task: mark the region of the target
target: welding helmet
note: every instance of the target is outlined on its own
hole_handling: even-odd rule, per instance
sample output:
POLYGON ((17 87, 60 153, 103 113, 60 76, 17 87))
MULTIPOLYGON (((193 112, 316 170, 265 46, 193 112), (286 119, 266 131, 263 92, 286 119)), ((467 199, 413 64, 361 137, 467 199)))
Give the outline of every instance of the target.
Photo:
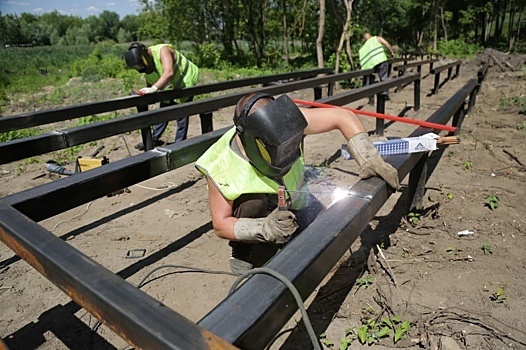
POLYGON ((297 106, 288 96, 284 95, 276 99, 266 94, 259 93, 250 97, 244 104, 239 116, 235 115, 234 120, 237 132, 247 156, 254 167, 264 175, 270 178, 279 178, 285 175, 300 157, 304 130, 308 124, 304 116, 297 106), (264 97, 273 100, 263 107, 259 108, 249 115, 250 111, 256 102, 264 97))
POLYGON ((125 59, 127 66, 136 69, 140 73, 144 73, 148 74, 153 72, 155 68, 153 58, 148 52, 146 46, 140 43, 135 42, 130 45, 128 50, 125 54, 125 59))

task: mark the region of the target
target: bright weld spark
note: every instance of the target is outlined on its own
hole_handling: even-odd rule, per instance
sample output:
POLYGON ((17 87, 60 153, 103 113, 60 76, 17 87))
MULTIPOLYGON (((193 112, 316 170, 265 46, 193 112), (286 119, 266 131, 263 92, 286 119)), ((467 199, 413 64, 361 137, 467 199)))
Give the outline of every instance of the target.
POLYGON ((332 193, 332 201, 331 205, 350 195, 350 194, 348 190, 344 190, 340 188, 336 188, 332 193))

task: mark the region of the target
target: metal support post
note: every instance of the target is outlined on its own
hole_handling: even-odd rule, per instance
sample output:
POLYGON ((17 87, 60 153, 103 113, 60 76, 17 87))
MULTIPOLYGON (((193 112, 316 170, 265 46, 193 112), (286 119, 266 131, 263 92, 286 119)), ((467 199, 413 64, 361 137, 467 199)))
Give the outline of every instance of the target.
MULTIPOLYGON (((146 127, 141 129, 141 134, 145 152, 153 149, 153 141, 151 127, 146 127)), ((140 113, 148 111, 148 105, 140 105, 142 106, 137 106, 137 110, 139 114, 140 113)))
POLYGON ((314 100, 318 100, 322 98, 322 88, 321 86, 317 86, 315 87, 314 88, 314 100))
MULTIPOLYGON (((385 106, 386 96, 387 96, 385 92, 382 92, 377 94, 377 105, 376 112, 378 113, 385 114, 385 106)), ((376 118, 376 135, 383 136, 384 134, 384 119, 380 118, 376 118)))
POLYGON ((465 116, 465 102, 457 111, 454 115, 453 117, 452 124, 453 126, 457 127, 457 128, 454 133, 454 135, 459 135, 462 123, 465 116))
POLYGON ((452 76, 452 67, 449 67, 448 69, 448 73, 447 80, 450 80, 452 76))
POLYGON ((213 112, 204 112, 199 114, 201 124, 201 128, 202 134, 204 134, 213 131, 213 122, 212 118, 213 116, 213 112))
POLYGON ((425 153, 416 164, 412 170, 410 171, 408 183, 408 193, 407 202, 409 205, 408 212, 421 211, 424 207, 423 200, 425 193, 425 185, 427 178, 428 157, 428 153, 425 153))
POLYGON ((420 109, 420 97, 421 83, 421 79, 418 79, 414 81, 414 110, 417 111, 420 109))
POLYGON ((328 85, 328 96, 333 96, 334 94, 334 87, 335 83, 331 82, 328 85))
POLYGON ((432 94, 435 95, 438 93, 440 82, 440 72, 436 72, 438 73, 435 73, 434 86, 432 94))
POLYGON ((455 76, 455 78, 458 78, 460 74, 460 65, 459 63, 456 67, 455 76))
MULTIPOLYGON (((371 85, 375 83, 375 77, 374 75, 370 75, 368 76, 369 80, 369 84, 367 85, 371 85)), ((368 104, 370 105, 374 105, 374 95, 371 95, 369 98, 368 104)))

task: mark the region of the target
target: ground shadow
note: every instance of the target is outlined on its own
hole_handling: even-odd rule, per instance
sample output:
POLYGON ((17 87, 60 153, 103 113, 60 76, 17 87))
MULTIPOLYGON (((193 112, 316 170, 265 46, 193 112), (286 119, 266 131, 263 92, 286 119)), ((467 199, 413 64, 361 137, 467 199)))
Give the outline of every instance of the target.
MULTIPOLYGON (((189 188, 200 180, 192 180, 184 183, 179 186, 157 195, 151 198, 124 209, 95 221, 81 227, 73 230, 59 237, 63 240, 67 240, 78 235, 102 225, 112 221, 113 220, 144 208, 160 200, 189 188)), ((16 255, 15 255, 0 262, 0 269, 4 268, 22 259, 16 255)))
MULTIPOLYGON (((33 322, 21 328, 15 332, 7 336, 4 340, 9 349, 36 349, 47 341, 44 336, 47 331, 51 332, 69 348, 74 349, 78 349, 80 344, 87 344, 80 349, 116 349, 111 345, 105 339, 93 332, 90 327, 77 318, 74 314, 82 308, 73 301, 71 301, 64 306, 58 305, 48 310, 41 314, 37 322, 33 322)), ((117 273, 121 277, 125 279, 133 275, 144 268, 157 262, 165 257, 189 244, 204 234, 212 229, 212 223, 208 222, 192 231, 183 237, 171 243, 162 249, 140 260, 117 273)))

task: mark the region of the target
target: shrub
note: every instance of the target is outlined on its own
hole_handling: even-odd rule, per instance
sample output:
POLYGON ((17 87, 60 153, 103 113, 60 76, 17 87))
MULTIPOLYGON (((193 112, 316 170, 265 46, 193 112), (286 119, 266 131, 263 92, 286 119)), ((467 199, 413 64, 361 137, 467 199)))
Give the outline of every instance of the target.
POLYGON ((473 57, 479 51, 484 48, 479 44, 473 44, 467 43, 462 39, 454 39, 447 42, 442 40, 438 42, 438 52, 447 57, 457 57, 461 58, 466 57, 473 57))

